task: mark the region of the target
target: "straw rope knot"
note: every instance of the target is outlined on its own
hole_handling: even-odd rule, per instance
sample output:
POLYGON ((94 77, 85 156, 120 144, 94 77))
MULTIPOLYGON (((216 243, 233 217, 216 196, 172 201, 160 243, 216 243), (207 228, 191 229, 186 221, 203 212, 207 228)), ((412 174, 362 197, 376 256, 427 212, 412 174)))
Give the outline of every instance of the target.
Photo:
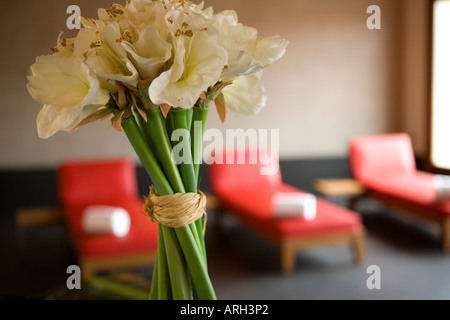
POLYGON ((206 205, 207 199, 204 193, 199 190, 198 193, 178 193, 161 196, 156 195, 153 186, 151 186, 149 196, 145 198, 144 210, 150 221, 162 224, 168 227, 177 228, 186 226, 202 217, 206 212, 206 205))

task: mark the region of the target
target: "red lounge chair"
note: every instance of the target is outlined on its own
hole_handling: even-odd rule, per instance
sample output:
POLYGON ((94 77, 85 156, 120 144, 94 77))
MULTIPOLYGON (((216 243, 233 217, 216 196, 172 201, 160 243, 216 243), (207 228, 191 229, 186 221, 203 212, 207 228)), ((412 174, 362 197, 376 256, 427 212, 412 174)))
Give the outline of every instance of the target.
MULTIPOLYGON (((304 192, 282 182, 281 174, 279 170, 273 175, 261 175, 261 168, 266 167, 259 161, 255 164, 249 164, 249 151, 227 151, 233 153, 237 163, 236 155, 244 152, 246 157, 246 164, 219 164, 215 163, 209 166, 209 171, 212 190, 219 199, 222 207, 221 212, 230 212, 248 227, 276 243, 280 247, 281 257, 281 269, 283 273, 289 273, 293 271, 295 262, 295 255, 297 250, 314 245, 320 245, 343 242, 349 242, 353 244, 356 262, 362 261, 364 254, 364 230, 359 214, 321 199, 317 198, 317 214, 315 219, 309 222, 301 217, 281 218, 274 217, 271 204, 271 196, 277 192, 304 192)), ((215 159, 222 158, 224 163, 227 158, 217 154, 215 159)))
POLYGON ((62 163, 59 168, 58 178, 59 182, 59 196, 64 212, 66 224, 78 256, 83 279, 88 279, 97 272, 122 267, 134 267, 153 264, 157 243, 157 225, 148 221, 147 217, 142 212, 143 200, 138 197, 136 175, 134 164, 128 159, 114 159, 87 161, 70 161, 62 163), (124 208, 130 215, 130 229, 127 235, 123 237, 117 237, 111 234, 87 234, 82 227, 82 216, 85 208, 91 205, 106 205, 124 208))
POLYGON ((366 136, 354 138, 350 144, 350 157, 351 169, 354 177, 366 187, 368 196, 375 198, 393 206, 400 208, 421 218, 438 223, 442 229, 442 246, 444 250, 450 250, 450 201, 435 202, 436 196, 436 189, 434 185, 434 174, 417 170, 411 141, 409 135, 401 133, 366 136))

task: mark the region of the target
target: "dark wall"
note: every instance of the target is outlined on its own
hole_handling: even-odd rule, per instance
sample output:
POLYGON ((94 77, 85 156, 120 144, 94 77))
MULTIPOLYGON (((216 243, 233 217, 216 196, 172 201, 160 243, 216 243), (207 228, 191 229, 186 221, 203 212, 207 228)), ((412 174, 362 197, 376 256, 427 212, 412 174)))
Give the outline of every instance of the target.
MULTIPOLYGON (((46 169, 44 170, 28 170, 0 171, 0 179, 1 211, 11 212, 20 207, 37 206, 52 206, 58 204, 57 189, 57 174, 56 170, 46 169)), ((284 161, 280 161, 280 166, 284 182, 310 192, 314 180, 318 178, 350 177, 350 172, 347 158, 336 158, 334 159, 300 160, 284 161)), ((138 188, 140 195, 147 195, 149 186, 151 182, 142 166, 136 168, 138 184, 138 188)), ((200 171, 200 189, 207 193, 211 191, 209 183, 207 165, 202 165, 200 171)))

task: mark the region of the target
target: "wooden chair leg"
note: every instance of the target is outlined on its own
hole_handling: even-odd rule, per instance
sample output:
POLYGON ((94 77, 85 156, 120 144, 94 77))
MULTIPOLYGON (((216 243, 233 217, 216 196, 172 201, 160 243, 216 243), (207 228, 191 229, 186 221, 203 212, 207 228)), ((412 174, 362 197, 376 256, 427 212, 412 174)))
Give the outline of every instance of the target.
POLYGON ((450 218, 446 218, 442 223, 441 227, 442 235, 442 248, 444 252, 449 252, 450 250, 450 218))
POLYGON ((80 263, 81 277, 83 281, 88 281, 94 274, 95 273, 94 270, 89 262, 84 261, 80 261, 80 263))
POLYGON ((356 231, 353 235, 351 239, 354 255, 355 262, 359 263, 363 261, 365 254, 365 232, 364 228, 359 229, 361 230, 356 231))
POLYGON ((356 208, 356 207, 358 203, 362 198, 362 196, 354 196, 349 199, 349 209, 353 211, 357 211, 356 208))
POLYGON ((287 240, 282 240, 280 244, 280 256, 281 270, 283 274, 289 274, 293 272, 295 263, 295 254, 296 252, 294 247, 291 241, 287 240))
POLYGON ((224 208, 220 205, 215 209, 214 214, 213 230, 217 233, 215 234, 221 234, 221 233, 223 230, 223 223, 225 212, 224 208))

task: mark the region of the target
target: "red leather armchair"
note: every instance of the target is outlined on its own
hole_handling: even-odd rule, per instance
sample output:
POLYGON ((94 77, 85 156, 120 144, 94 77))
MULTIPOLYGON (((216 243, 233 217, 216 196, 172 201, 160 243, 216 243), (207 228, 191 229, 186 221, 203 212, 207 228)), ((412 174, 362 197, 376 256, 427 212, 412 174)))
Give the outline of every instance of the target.
MULTIPOLYGON (((227 150, 225 154, 232 154, 236 164, 217 164, 217 159, 222 159, 224 163, 226 159, 223 154, 215 154, 216 162, 208 167, 212 190, 219 199, 222 207, 221 213, 230 212, 249 228, 259 233, 279 246, 281 255, 281 269, 283 273, 289 273, 293 271, 295 263, 295 254, 299 249, 313 245, 349 242, 353 244, 356 261, 362 261, 364 254, 364 230, 359 214, 321 199, 317 198, 317 213, 314 220, 308 221, 301 217, 279 218, 274 216, 271 200, 272 195, 278 192, 305 192, 283 182, 280 171, 273 175, 261 175, 261 169, 266 166, 259 160, 254 164, 249 164, 249 153, 258 150, 241 150, 237 151, 227 150), (237 155, 245 155, 245 164, 237 164, 237 155)), ((276 161, 274 165, 279 166, 276 161)))
POLYGON ((142 213, 143 200, 138 197, 135 167, 132 161, 126 158, 102 159, 78 161, 66 161, 60 164, 58 172, 59 197, 64 213, 66 224, 77 254, 83 278, 87 279, 99 271, 122 267, 132 267, 153 264, 157 243, 157 228, 156 224, 149 222, 146 216, 142 213), (112 234, 89 234, 84 231, 82 225, 83 210, 92 205, 105 205, 123 208, 130 214, 130 229, 127 235, 123 237, 118 237, 112 234))
POLYGON ((417 170, 411 140, 408 134, 400 133, 365 136, 354 138, 350 143, 350 165, 354 177, 366 187, 368 196, 381 200, 387 204, 399 207, 424 219, 434 221, 442 227, 442 246, 444 250, 450 250, 450 201, 436 202, 436 188, 434 184, 434 174, 417 170))

